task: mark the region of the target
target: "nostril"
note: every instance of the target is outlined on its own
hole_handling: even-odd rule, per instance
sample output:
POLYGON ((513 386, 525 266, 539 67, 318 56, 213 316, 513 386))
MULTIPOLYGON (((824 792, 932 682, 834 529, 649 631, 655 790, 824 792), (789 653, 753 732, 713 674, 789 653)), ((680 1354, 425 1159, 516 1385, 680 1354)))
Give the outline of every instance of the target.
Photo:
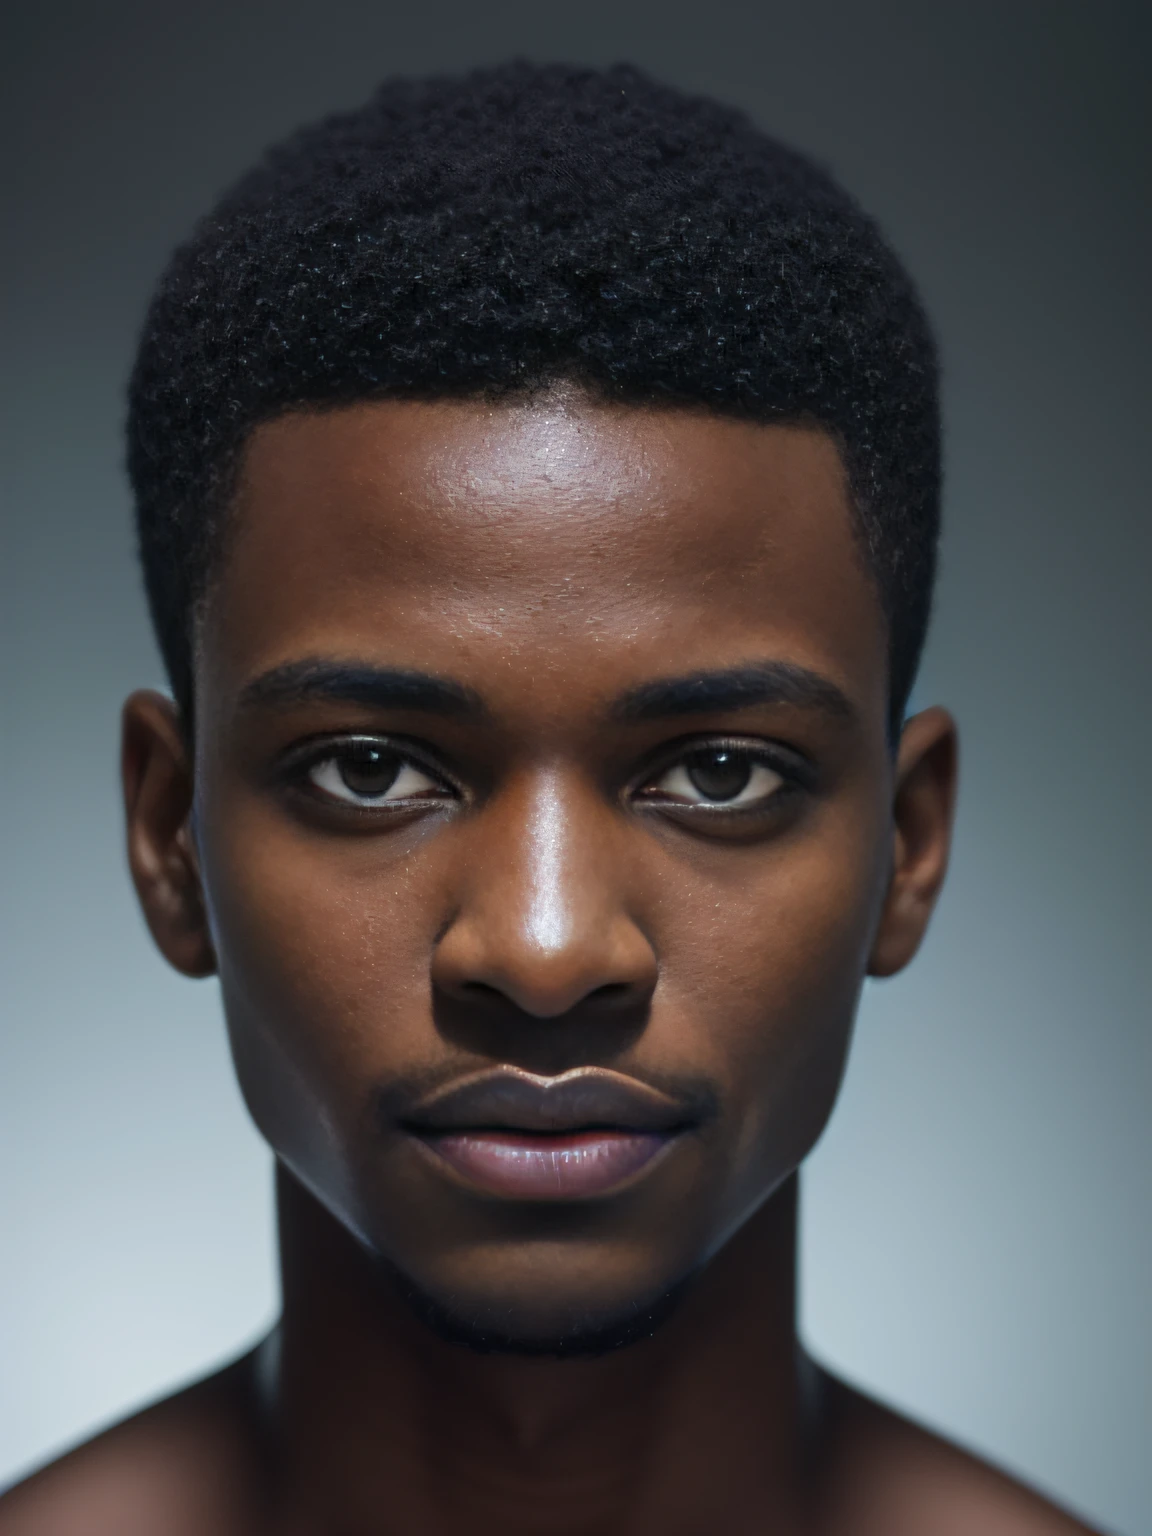
MULTIPOLYGON (((476 979, 461 981, 454 989, 458 998, 482 1006, 505 1008, 510 1004, 519 1011, 538 1014, 542 1011, 540 998, 529 999, 515 986, 504 986, 476 979)), ((606 1009, 610 1011, 628 1006, 636 999, 636 989, 630 982, 610 982, 590 989, 581 996, 567 999, 562 1006, 545 1009, 547 1015, 571 1013, 573 1009, 584 1010, 590 1007, 598 1012, 606 1009)))
POLYGON ((488 1001, 506 1001, 506 995, 499 987, 483 981, 471 980, 462 983, 459 990, 467 995, 488 1001))
POLYGON ((611 1003, 628 1001, 634 994, 635 988, 628 982, 613 982, 604 984, 594 989, 587 994, 586 1001, 611 1004, 611 1003))

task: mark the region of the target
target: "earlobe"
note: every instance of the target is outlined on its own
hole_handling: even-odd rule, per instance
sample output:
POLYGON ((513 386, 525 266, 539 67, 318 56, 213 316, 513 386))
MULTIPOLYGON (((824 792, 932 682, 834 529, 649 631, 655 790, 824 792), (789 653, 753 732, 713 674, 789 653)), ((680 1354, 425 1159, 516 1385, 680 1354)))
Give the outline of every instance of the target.
POLYGON ((128 860, 135 888, 152 936, 168 962, 185 975, 198 978, 215 973, 216 963, 210 937, 198 859, 190 825, 193 799, 193 774, 188 749, 174 704, 160 693, 141 691, 130 696, 123 709, 121 768, 126 818, 128 860))
POLYGON ((867 972, 876 977, 891 976, 905 967, 919 948, 942 885, 948 864, 957 777, 957 735, 954 720, 944 709, 935 706, 912 717, 905 725, 897 758, 892 821, 892 857, 890 877, 867 972))

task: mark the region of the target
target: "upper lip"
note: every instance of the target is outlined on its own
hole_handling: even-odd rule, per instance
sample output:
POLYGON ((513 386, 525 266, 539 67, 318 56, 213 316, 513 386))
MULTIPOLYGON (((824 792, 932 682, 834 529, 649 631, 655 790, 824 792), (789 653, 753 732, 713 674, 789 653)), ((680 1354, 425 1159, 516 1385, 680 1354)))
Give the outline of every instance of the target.
POLYGON ((616 1072, 598 1068, 579 1068, 554 1077, 543 1077, 512 1068, 501 1068, 484 1072, 430 1095, 403 1118, 407 1127, 419 1133, 445 1133, 487 1129, 552 1134, 597 1128, 667 1134, 685 1128, 696 1118, 686 1106, 661 1091, 616 1072))

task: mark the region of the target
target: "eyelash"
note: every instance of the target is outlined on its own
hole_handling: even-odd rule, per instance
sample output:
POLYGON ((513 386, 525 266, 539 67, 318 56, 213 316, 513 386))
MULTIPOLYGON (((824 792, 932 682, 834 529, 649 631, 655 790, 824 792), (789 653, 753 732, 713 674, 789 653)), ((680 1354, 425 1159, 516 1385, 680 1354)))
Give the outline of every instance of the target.
MULTIPOLYGON (((793 749, 777 744, 743 738, 701 736, 684 738, 663 748, 627 790, 628 799, 639 808, 681 818, 762 819, 798 793, 814 788, 814 766, 793 749), (731 752, 746 759, 752 768, 762 767, 781 777, 781 785, 768 796, 746 806, 726 805, 723 800, 694 802, 659 799, 656 794, 644 795, 661 779, 689 763, 694 754, 731 752)), ((336 763, 355 746, 377 748, 426 776, 457 801, 465 794, 452 777, 406 740, 381 735, 359 734, 303 743, 288 754, 281 770, 282 783, 327 808, 358 817, 375 817, 412 808, 421 803, 412 797, 381 805, 359 804, 332 796, 308 780, 328 763, 336 763)), ((440 803, 431 798, 422 803, 430 806, 440 803)))
POLYGON ((814 788, 815 775, 812 765, 798 753, 781 745, 746 738, 710 736, 687 738, 666 748, 635 784, 632 795, 641 796, 645 787, 685 764, 696 754, 729 752, 747 759, 752 768, 762 767, 779 776, 781 784, 769 797, 746 806, 729 806, 724 801, 673 804, 652 799, 648 804, 669 814, 750 819, 767 815, 796 793, 814 788))
MULTIPOLYGON (((310 777, 329 763, 337 763, 355 747, 372 747, 396 758, 403 767, 416 769, 455 798, 462 798, 462 791, 449 774, 404 739, 366 733, 327 738, 301 744, 287 753, 279 776, 288 787, 329 808, 341 807, 354 816, 377 815, 380 808, 366 804, 358 807, 353 801, 340 801, 309 783, 310 777)), ((407 809, 417 802, 410 799, 394 801, 389 809, 407 809)))

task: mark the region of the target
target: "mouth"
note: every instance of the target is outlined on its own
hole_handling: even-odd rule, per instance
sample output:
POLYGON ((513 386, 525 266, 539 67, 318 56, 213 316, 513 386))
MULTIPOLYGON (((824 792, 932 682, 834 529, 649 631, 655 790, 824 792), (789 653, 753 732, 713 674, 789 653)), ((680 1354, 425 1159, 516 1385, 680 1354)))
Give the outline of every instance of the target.
POLYGON ((460 1180, 485 1193, 511 1199, 554 1201, 588 1200, 615 1192, 645 1171, 697 1122, 685 1106, 633 1079, 601 1069, 581 1069, 548 1079, 512 1069, 503 1068, 480 1075, 437 1095, 406 1117, 401 1126, 442 1166, 446 1165, 460 1180))

